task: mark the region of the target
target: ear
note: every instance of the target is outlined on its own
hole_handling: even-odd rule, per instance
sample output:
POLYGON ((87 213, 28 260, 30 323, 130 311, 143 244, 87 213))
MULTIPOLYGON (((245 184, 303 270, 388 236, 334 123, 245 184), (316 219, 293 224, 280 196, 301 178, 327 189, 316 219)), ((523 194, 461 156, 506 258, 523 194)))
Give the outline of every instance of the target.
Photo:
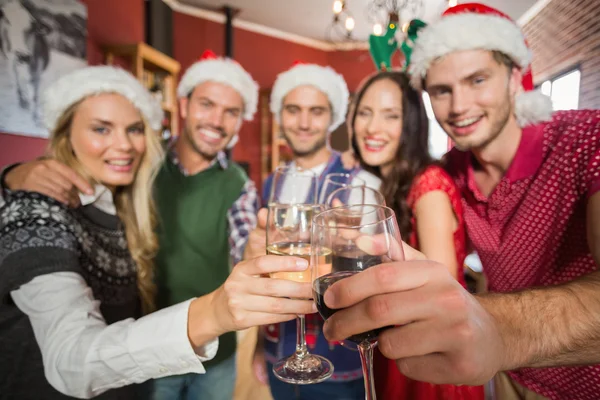
POLYGON ((189 102, 189 101, 188 97, 181 97, 179 100, 179 106, 180 114, 182 119, 186 119, 188 114, 188 109, 187 109, 189 102))
POLYGON ((520 68, 516 66, 513 66, 510 72, 509 79, 509 91, 510 95, 513 100, 518 93, 522 91, 522 73, 520 68))

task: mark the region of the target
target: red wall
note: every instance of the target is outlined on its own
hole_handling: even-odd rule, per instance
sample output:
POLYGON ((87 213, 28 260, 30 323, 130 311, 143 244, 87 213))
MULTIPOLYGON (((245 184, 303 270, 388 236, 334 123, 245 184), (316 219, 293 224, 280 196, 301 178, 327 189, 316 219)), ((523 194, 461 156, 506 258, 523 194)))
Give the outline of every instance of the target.
MULTIPOLYGON (((145 27, 144 20, 144 0, 80 0, 87 5, 88 19, 87 24, 88 30, 87 51, 88 63, 93 64, 103 63, 102 53, 100 48, 100 44, 117 43, 131 43, 143 41, 145 27)), ((43 139, 8 134, 0 132, 0 167, 10 163, 28 160, 42 155, 45 149, 47 140, 43 139)))

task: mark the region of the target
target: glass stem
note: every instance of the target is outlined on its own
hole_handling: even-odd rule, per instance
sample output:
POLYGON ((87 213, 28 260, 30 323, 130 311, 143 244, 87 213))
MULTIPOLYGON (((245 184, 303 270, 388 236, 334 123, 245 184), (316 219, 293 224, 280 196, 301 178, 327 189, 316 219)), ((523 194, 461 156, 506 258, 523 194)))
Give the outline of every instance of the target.
POLYGON ((297 340, 295 356, 298 358, 304 358, 308 354, 305 333, 305 315, 298 315, 296 320, 297 322, 297 340))
POLYGON ((358 346, 359 351, 361 360, 362 368, 364 378, 365 392, 365 400, 376 400, 376 396, 374 383, 373 370, 373 360, 374 348, 376 344, 368 341, 362 341, 358 346))

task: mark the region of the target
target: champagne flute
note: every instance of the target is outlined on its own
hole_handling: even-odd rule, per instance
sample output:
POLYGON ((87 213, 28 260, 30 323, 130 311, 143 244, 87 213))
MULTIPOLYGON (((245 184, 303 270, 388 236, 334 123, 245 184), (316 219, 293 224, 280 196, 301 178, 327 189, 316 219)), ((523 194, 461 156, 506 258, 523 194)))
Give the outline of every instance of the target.
POLYGON ((338 189, 348 187, 350 186, 365 187, 366 183, 363 179, 347 173, 331 173, 326 175, 324 182, 320 191, 319 200, 319 204, 326 204, 327 199, 331 193, 338 189))
POLYGON ((385 198, 381 192, 372 188, 364 186, 348 186, 339 188, 329 194, 324 204, 329 208, 352 205, 377 205, 386 206, 385 198))
MULTIPOLYGON (((282 167, 275 170, 268 208, 267 231, 267 254, 300 257, 310 261, 311 254, 310 231, 313 216, 322 210, 323 206, 316 204, 317 194, 317 177, 313 172, 292 167, 282 167)), ((309 384, 321 382, 330 377, 334 369, 332 363, 323 357, 309 353, 305 337, 305 315, 297 315, 297 343, 295 353, 290 356, 275 363, 273 367, 273 371, 276 377, 285 382, 295 384, 309 384)), ((307 270, 298 272, 279 272, 271 274, 271 278, 291 280, 299 282, 311 282, 311 271, 307 270)), ((324 251, 315 256, 324 266, 331 265, 331 252, 324 251)))
MULTIPOLYGON (((321 267, 318 258, 311 256, 311 265, 314 299, 320 314, 325 320, 337 311, 326 306, 323 299, 326 290, 337 281, 359 273, 374 266, 387 262, 403 260, 404 256, 401 244, 400 233, 393 210, 384 206, 364 205, 344 206, 330 209, 319 214, 313 220, 311 242, 312 249, 311 254, 318 254, 324 251, 331 251, 332 257, 331 269, 321 267)), ((365 383, 366 400, 376 400, 373 373, 373 352, 379 334, 385 327, 350 336, 346 339, 357 344, 360 353, 365 383)))

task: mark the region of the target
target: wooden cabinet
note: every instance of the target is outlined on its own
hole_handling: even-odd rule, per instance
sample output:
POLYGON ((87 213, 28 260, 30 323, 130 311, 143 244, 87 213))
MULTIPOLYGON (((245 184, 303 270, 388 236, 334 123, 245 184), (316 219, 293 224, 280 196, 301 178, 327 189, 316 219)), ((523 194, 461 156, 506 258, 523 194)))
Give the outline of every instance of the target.
POLYGON ((122 58, 130 61, 131 71, 160 102, 165 113, 165 123, 163 128, 169 129, 171 135, 178 135, 179 131, 179 122, 178 105, 176 91, 178 76, 181 67, 179 62, 164 54, 144 43, 138 43, 134 44, 114 45, 103 46, 106 64, 111 65, 115 64, 118 58, 122 58))

